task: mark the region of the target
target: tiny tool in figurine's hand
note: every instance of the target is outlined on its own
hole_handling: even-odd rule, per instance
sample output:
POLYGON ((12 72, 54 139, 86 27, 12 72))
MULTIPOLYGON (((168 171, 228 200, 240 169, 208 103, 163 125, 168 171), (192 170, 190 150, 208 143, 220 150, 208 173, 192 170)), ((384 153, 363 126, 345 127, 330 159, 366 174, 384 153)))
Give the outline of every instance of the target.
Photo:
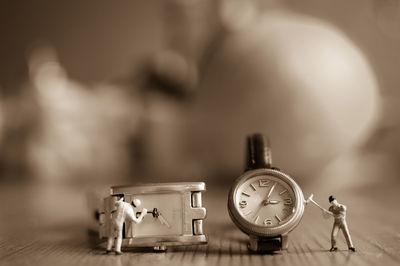
MULTIPOLYGON (((152 214, 154 218, 157 218, 160 222, 162 224, 168 227, 168 228, 172 227, 170 225, 164 217, 158 210, 157 208, 153 208, 153 211, 147 211, 147 214, 152 214)), ((141 212, 137 212, 136 216, 139 217, 137 216, 141 215, 141 212)))
MULTIPOLYGON (((144 214, 152 214, 154 218, 157 218, 159 214, 158 215, 158 211, 157 208, 153 208, 153 209, 152 211, 148 211, 144 214)), ((137 212, 136 215, 137 218, 140 214, 141 215, 142 212, 137 212)))
POLYGON ((321 209, 323 212, 324 217, 328 217, 330 216, 329 215, 333 216, 333 213, 332 213, 321 206, 316 202, 313 199, 313 195, 312 193, 306 201, 307 203, 310 202, 311 202, 321 209), (328 215, 328 216, 324 216, 327 215, 328 215))

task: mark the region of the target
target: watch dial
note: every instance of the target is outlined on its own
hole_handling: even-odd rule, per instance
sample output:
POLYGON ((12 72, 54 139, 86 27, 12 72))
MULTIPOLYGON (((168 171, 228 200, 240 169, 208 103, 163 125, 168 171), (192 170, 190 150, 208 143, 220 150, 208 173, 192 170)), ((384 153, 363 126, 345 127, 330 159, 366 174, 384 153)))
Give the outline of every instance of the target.
POLYGON ((251 223, 261 226, 274 227, 284 224, 292 215, 295 211, 296 198, 292 189, 288 184, 279 178, 269 175, 259 175, 249 179, 238 188, 235 197, 235 205, 242 217, 251 223))
MULTIPOLYGON (((183 211, 182 200, 182 194, 178 193, 152 193, 146 194, 135 195, 134 198, 141 199, 142 206, 134 208, 135 213, 140 211, 144 208, 151 212, 155 207, 160 214, 157 218, 149 213, 145 216, 141 223, 137 224, 133 222, 126 221, 125 226, 125 235, 128 237, 153 236, 168 235, 180 235, 183 233, 182 228, 182 215, 183 211)), ((127 202, 131 201, 134 197, 126 195, 125 198, 127 202)))

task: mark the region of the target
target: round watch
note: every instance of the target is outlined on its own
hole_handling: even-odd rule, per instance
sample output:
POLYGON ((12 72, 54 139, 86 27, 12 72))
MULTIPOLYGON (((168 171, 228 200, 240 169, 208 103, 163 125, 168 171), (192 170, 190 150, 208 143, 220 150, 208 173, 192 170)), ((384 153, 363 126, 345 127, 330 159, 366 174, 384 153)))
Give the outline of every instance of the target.
POLYGON ((228 209, 231 219, 240 230, 249 235, 249 249, 258 252, 272 252, 288 248, 287 234, 291 231, 298 225, 304 212, 305 200, 301 189, 293 179, 288 175, 276 168, 272 167, 271 152, 269 143, 264 143, 264 137, 260 134, 255 134, 247 137, 247 165, 245 171, 233 184, 228 197, 228 209))

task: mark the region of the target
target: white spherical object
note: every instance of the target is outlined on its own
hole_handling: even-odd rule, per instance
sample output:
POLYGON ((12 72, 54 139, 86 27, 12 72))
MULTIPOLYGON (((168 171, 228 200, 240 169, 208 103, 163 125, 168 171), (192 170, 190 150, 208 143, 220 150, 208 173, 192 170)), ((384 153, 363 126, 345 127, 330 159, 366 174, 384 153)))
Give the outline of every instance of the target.
POLYGON ((296 176, 307 177, 321 169, 330 161, 343 152, 363 142, 369 135, 379 114, 380 100, 377 83, 373 71, 361 50, 343 33, 331 25, 313 18, 285 12, 270 12, 262 15, 247 27, 230 35, 218 49, 208 68, 198 93, 193 111, 186 116, 188 120, 186 149, 204 170, 204 174, 212 175, 221 172, 238 172, 243 169, 245 138, 247 134, 259 132, 269 136, 272 143, 273 164, 296 176))

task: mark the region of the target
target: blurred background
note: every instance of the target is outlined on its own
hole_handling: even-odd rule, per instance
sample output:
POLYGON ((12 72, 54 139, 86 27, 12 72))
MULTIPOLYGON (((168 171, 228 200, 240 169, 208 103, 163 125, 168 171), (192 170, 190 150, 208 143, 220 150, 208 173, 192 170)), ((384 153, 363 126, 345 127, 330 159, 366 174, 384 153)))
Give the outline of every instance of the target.
MULTIPOLYGON (((83 192, 112 185, 142 182, 206 181, 209 188, 219 186, 227 190, 234 179, 243 172, 245 136, 259 131, 271 137, 273 164, 294 177, 301 186, 338 191, 344 188, 374 188, 389 184, 397 190, 398 185, 400 142, 400 74, 400 2, 396 0, 304 0, 197 0, 135 1, 129 0, 37 1, 1 0, 0 6, 0 190, 3 199, 18 201, 23 193, 29 201, 22 211, 32 214, 32 223, 64 221, 72 215, 85 215, 87 209, 82 204, 83 192)), ((18 219, 20 212, 10 208, 5 217, 18 219)))

